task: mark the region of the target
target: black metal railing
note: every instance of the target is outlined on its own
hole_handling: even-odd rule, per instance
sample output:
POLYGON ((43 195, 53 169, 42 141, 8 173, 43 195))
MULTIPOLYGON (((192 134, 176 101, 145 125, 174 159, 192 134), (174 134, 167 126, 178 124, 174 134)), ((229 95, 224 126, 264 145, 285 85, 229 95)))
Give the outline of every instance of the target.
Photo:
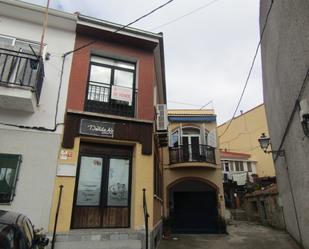
POLYGON ((54 223, 53 233, 52 238, 51 245, 51 249, 54 249, 56 240, 56 234, 57 230, 58 220, 60 209, 62 198, 62 194, 64 186, 62 185, 60 185, 59 188, 59 193, 57 206, 56 211, 54 223))
POLYGON ((188 146, 181 145, 183 146, 171 147, 169 148, 170 164, 180 163, 185 162, 207 162, 215 164, 216 163, 215 154, 215 148, 207 145, 186 145, 188 146))
POLYGON ((124 101, 114 100, 110 98, 111 92, 110 94, 111 89, 109 85, 105 86, 101 84, 94 84, 90 83, 88 87, 88 91, 86 99, 85 107, 85 111, 109 114, 121 116, 134 117, 135 99, 135 94, 133 90, 132 91, 133 98, 132 104, 124 101))
POLYGON ((144 187, 143 192, 143 208, 144 214, 145 230, 145 249, 148 249, 148 229, 149 231, 148 224, 149 215, 148 213, 146 197, 146 190, 144 187))
POLYGON ((44 66, 42 58, 38 57, 33 54, 18 51, 2 48, 0 48, 0 83, 3 85, 19 86, 24 87, 31 88, 32 91, 34 91, 38 102, 39 102, 44 76, 44 66))

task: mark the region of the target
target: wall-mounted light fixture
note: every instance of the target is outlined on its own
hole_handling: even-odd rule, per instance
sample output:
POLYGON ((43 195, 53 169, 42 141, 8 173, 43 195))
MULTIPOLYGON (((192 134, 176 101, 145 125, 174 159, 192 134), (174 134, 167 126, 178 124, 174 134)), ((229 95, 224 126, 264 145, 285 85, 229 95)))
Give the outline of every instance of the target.
POLYGON ((300 111, 299 111, 301 123, 303 130, 304 134, 308 137, 309 137, 309 107, 307 99, 304 99, 299 102, 300 111))
POLYGON ((277 156, 285 156, 285 152, 284 150, 272 151, 273 150, 269 151, 267 150, 270 144, 271 144, 270 142, 270 138, 268 137, 266 137, 265 133, 262 133, 261 137, 258 140, 261 148, 264 152, 265 153, 271 153, 276 155, 277 156))

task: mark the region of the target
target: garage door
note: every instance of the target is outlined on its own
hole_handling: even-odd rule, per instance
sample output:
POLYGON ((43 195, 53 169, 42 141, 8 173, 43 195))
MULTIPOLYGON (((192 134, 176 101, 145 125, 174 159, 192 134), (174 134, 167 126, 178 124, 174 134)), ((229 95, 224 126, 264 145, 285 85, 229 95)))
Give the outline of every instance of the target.
POLYGON ((218 216, 217 207, 216 192, 174 192, 174 232, 179 233, 218 233, 218 216))

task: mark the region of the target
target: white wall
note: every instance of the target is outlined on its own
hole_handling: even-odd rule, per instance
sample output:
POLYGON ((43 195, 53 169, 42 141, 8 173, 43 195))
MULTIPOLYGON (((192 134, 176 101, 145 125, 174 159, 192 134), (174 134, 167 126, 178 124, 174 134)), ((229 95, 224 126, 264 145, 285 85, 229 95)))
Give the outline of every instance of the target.
MULTIPOLYGON (((68 31, 49 27, 45 35, 46 51, 51 54, 50 60, 44 62, 45 70, 45 77, 41 94, 40 103, 35 113, 29 113, 18 111, 6 110, 0 109, 0 121, 6 123, 30 126, 42 126, 48 128, 53 128, 56 103, 61 72, 62 56, 64 53, 73 49, 75 40, 75 30, 68 31)), ((42 31, 42 25, 12 18, 13 17, 0 16, 0 34, 21 38, 37 42, 40 42, 42 31)), ((59 105, 58 122, 62 123, 63 121, 65 109, 68 84, 72 58, 72 54, 66 58, 66 59, 59 105)), ((0 3, 0 14, 5 11, 5 5, 0 3)), ((57 133, 61 133, 61 128, 58 128, 57 133)))
MULTIPOLYGON (((0 205, 0 209, 11 210, 24 213, 29 216, 35 225, 39 227, 43 227, 47 230, 48 225, 57 165, 57 159, 60 146, 63 127, 61 126, 54 132, 44 132, 32 130, 26 130, 0 125, 0 153, 4 153, 21 154, 23 158, 20 168, 19 180, 17 182, 16 195, 10 205, 0 205)), ((56 104, 61 72, 62 60, 62 55, 66 52, 74 49, 76 20, 75 16, 52 11, 48 22, 53 26, 47 28, 45 39, 46 49, 51 55, 50 60, 45 61, 45 77, 41 94, 40 104, 34 113, 25 113, 21 111, 16 111, 0 109, 0 122, 18 125, 54 128, 54 123, 56 104)), ((42 30, 42 26, 39 21, 43 19, 44 8, 37 7, 17 1, 7 0, 0 0, 0 34, 33 41, 40 42, 42 30)), ((67 92, 72 58, 72 54, 66 58, 65 62, 62 86, 60 94, 59 109, 57 122, 63 123, 66 104, 67 92)))
POLYGON ((10 131, 1 129, 0 132, 0 153, 22 154, 22 162, 20 165, 19 175, 16 187, 16 195, 10 205, 0 205, 0 209, 9 210, 26 214, 37 227, 42 227, 47 230, 48 226, 52 197, 52 193, 54 184, 57 161, 57 157, 59 149, 57 146, 60 142, 61 137, 56 134, 49 134, 38 132, 34 132, 11 130, 10 131))

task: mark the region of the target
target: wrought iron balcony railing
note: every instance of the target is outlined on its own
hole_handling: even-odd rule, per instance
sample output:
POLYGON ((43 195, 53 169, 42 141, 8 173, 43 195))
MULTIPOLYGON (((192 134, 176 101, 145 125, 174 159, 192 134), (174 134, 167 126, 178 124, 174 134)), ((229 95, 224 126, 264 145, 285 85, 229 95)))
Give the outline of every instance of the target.
POLYGON ((181 145, 183 146, 174 147, 170 147, 169 150, 170 160, 170 164, 182 163, 187 162, 206 162, 215 164, 216 163, 215 154, 215 148, 207 145, 186 145, 188 146, 181 145))
POLYGON ((95 112, 100 113, 111 114, 121 116, 134 117, 135 101, 135 94, 133 90, 133 102, 131 103, 111 99, 110 96, 111 95, 110 91, 111 89, 109 85, 95 84, 89 84, 88 89, 88 93, 86 98, 85 107, 85 111, 95 112))
POLYGON ((0 48, 0 85, 16 86, 25 87, 30 89, 35 92, 36 97, 38 103, 40 98, 44 77, 44 66, 43 61, 41 57, 39 58, 32 54, 3 48, 0 48))

